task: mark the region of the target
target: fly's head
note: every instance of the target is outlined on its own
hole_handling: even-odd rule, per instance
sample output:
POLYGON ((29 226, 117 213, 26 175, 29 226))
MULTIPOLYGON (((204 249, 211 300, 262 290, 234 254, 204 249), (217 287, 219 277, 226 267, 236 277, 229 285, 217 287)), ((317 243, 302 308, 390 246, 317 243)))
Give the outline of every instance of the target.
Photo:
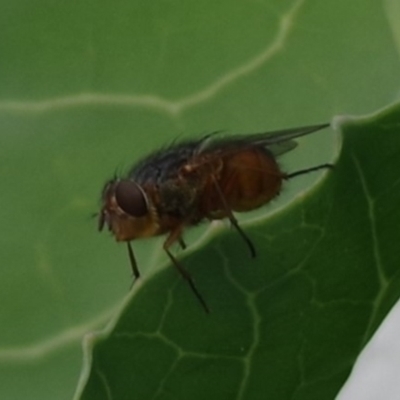
POLYGON ((105 184, 103 189, 101 198, 102 204, 99 215, 98 226, 100 232, 106 225, 113 234, 117 241, 129 241, 136 238, 154 236, 157 232, 158 228, 157 217, 155 209, 146 193, 141 186, 129 179, 113 179, 105 184))

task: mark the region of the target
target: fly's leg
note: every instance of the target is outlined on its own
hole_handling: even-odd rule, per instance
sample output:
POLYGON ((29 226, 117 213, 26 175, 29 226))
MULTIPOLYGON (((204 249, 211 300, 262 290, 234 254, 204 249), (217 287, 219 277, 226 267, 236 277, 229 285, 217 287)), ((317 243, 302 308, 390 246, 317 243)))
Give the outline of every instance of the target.
POLYGON ((323 164, 313 167, 297 171, 294 172, 289 174, 284 175, 284 179, 286 179, 287 180, 300 175, 307 174, 311 172, 317 171, 323 169, 333 169, 335 165, 331 164, 327 163, 328 164, 323 164))
POLYGON ((135 281, 140 277, 140 273, 137 265, 136 260, 134 256, 133 250, 130 242, 128 240, 127 245, 129 258, 133 274, 134 278, 135 278, 132 282, 131 287, 132 287, 135 281))
POLYGON ((133 274, 135 278, 136 279, 140 277, 140 273, 137 265, 136 260, 134 256, 133 250, 130 242, 127 242, 128 252, 129 257, 132 270, 133 274))
POLYGON ((227 214, 227 216, 232 225, 237 231, 247 245, 250 251, 250 256, 253 258, 257 257, 256 256, 256 251, 254 246, 251 240, 242 229, 239 224, 228 204, 222 191, 218 183, 214 177, 213 178, 214 184, 221 200, 223 206, 227 214))
POLYGON ((187 246, 185 242, 181 236, 177 239, 179 244, 182 249, 183 250, 184 250, 188 247, 187 246))
POLYGON ((187 270, 180 264, 173 254, 169 251, 169 247, 176 241, 179 241, 181 245, 184 243, 181 237, 182 225, 171 232, 164 244, 163 247, 168 256, 173 264, 177 269, 180 274, 186 281, 195 295, 198 300, 204 309, 206 313, 211 313, 204 299, 198 290, 191 276, 187 270))

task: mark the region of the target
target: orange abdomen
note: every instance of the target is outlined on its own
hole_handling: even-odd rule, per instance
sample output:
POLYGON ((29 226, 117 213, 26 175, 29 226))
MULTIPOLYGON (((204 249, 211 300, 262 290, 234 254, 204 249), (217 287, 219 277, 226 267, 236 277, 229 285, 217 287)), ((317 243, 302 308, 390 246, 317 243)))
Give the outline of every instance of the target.
POLYGON ((242 212, 258 208, 279 194, 284 175, 280 170, 274 158, 266 149, 258 147, 250 147, 221 157, 221 168, 215 179, 208 182, 201 202, 203 210, 207 216, 218 218, 222 218, 226 215, 224 206, 215 184, 215 180, 219 186, 229 208, 233 211, 242 212))

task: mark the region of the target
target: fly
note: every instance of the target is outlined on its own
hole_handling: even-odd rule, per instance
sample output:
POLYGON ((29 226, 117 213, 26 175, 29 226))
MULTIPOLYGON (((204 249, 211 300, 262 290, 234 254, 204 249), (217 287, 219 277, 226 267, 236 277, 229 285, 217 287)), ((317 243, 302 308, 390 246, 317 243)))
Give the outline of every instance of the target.
POLYGON ((333 165, 327 163, 290 173, 282 172, 275 158, 295 148, 298 143, 293 139, 327 128, 329 124, 316 125, 266 133, 220 137, 216 134, 210 134, 199 139, 184 142, 156 151, 137 163, 125 177, 116 177, 107 182, 103 189, 101 199, 102 203, 98 227, 101 232, 105 224, 119 242, 126 242, 131 266, 135 279, 139 278, 140 274, 131 244, 132 240, 166 234, 166 238, 163 247, 172 263, 187 282, 204 309, 208 313, 209 309, 190 274, 170 251, 171 246, 176 242, 183 248, 187 248, 182 236, 185 229, 206 220, 212 221, 227 218, 246 244, 252 257, 256 257, 256 250, 251 240, 235 218, 234 212, 244 212, 256 209, 269 202, 280 193, 282 182, 294 177, 323 169, 331 169, 333 165))

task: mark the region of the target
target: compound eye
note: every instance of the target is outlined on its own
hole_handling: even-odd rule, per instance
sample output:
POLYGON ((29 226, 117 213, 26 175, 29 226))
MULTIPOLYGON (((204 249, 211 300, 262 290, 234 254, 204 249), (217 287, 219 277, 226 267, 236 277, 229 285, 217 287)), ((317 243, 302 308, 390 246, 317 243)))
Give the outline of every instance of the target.
POLYGON ((145 194, 138 184, 132 181, 128 180, 122 180, 117 183, 115 190, 115 196, 118 206, 126 213, 134 217, 142 217, 146 215, 148 211, 147 203, 146 199, 145 194))

